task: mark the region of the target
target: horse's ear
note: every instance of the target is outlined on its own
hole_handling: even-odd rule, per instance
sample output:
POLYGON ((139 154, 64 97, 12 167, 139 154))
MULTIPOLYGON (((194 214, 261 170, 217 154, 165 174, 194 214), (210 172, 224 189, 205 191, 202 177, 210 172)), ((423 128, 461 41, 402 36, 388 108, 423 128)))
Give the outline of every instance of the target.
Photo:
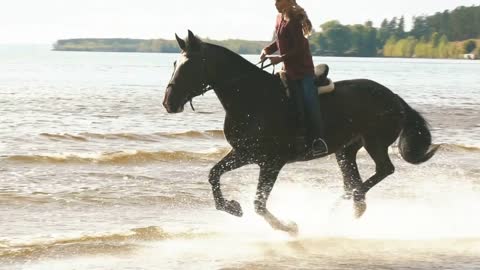
POLYGON ((187 49, 190 51, 197 51, 201 50, 202 45, 202 41, 197 37, 194 35, 192 31, 188 30, 188 36, 187 49))
POLYGON ((176 39, 178 44, 180 48, 184 51, 186 50, 186 42, 180 38, 179 38, 177 34, 175 34, 176 39))
POLYGON ((188 30, 188 37, 189 41, 193 41, 196 37, 195 36, 191 30, 188 30))

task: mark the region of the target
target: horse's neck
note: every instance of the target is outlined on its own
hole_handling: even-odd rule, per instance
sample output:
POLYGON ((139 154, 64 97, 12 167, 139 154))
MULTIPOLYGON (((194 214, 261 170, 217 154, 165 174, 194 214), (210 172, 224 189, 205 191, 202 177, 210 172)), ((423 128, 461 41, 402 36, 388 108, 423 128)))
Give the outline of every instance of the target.
MULTIPOLYGON (((251 76, 247 76, 236 82, 229 85, 219 87, 215 89, 216 94, 224 108, 228 114, 241 114, 246 113, 259 107, 260 105, 268 102, 268 96, 264 94, 268 87, 268 78, 263 77, 258 74, 252 74, 251 76)), ((231 75, 235 77, 239 75, 231 75)))
POLYGON ((226 67, 219 69, 221 75, 217 77, 217 82, 219 82, 219 87, 215 88, 215 92, 221 103, 228 114, 233 115, 244 115, 249 112, 258 108, 263 104, 275 102, 275 95, 266 94, 272 88, 274 78, 267 73, 251 67, 247 64, 243 64, 238 66, 228 68, 226 67), (221 84, 225 81, 225 85, 221 84))

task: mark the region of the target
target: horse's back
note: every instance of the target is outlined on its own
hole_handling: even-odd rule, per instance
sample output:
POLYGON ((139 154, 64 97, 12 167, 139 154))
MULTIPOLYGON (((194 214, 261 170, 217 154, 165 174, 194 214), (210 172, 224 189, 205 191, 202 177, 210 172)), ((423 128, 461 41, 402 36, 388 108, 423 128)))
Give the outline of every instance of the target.
POLYGON ((359 98, 366 98, 374 96, 381 96, 389 98, 394 98, 395 94, 389 89, 385 86, 375 81, 367 79, 356 79, 352 80, 347 80, 339 81, 335 82, 336 92, 342 95, 346 95, 350 97, 355 96, 359 98))
MULTIPOLYGON (((346 140, 350 137, 366 136, 368 132, 374 132, 387 129, 390 130, 390 127, 398 127, 403 118, 403 108, 396 94, 384 86, 374 81, 366 79, 356 79, 335 82, 335 91, 329 94, 320 96, 321 105, 327 124, 327 132, 336 136, 339 134, 345 134, 345 138, 330 138, 333 140, 346 140)), ((400 131, 396 128, 391 131, 393 137, 400 131)))
POLYGON ((363 111, 367 110, 372 111, 382 111, 386 108, 399 108, 400 104, 395 93, 386 87, 374 81, 366 79, 356 79, 354 80, 347 80, 335 82, 335 91, 331 93, 320 97, 321 102, 335 111, 341 112, 346 110, 353 112, 359 110, 363 111))

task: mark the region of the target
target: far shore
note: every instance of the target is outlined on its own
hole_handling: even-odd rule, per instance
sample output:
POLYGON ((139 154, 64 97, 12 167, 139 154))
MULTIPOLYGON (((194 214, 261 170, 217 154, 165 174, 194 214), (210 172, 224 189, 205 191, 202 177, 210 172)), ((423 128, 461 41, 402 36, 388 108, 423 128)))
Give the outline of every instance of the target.
MULTIPOLYGON (((318 57, 328 57, 351 58, 366 58, 377 59, 375 58, 382 59, 421 59, 444 60, 461 60, 470 61, 474 60, 478 61, 480 58, 475 57, 469 58, 465 57, 451 58, 439 58, 417 57, 402 57, 380 56, 357 56, 335 55, 318 55, 314 54, 311 56, 318 57)), ((181 51, 175 52, 164 52, 158 51, 160 52, 144 51, 132 51, 124 50, 126 51, 116 50, 103 50, 81 49, 60 49, 52 48, 52 51, 67 52, 90 52, 113 53, 131 53, 152 54, 156 54, 160 53, 165 54, 179 54, 181 51)), ((260 51, 253 53, 238 53, 244 55, 259 55, 260 51)))

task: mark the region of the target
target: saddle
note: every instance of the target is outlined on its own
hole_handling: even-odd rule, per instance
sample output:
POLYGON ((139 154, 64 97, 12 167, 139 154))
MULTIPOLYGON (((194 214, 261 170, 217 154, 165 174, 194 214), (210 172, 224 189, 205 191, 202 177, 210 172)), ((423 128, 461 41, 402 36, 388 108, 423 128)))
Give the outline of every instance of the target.
MULTIPOLYGON (((335 85, 332 80, 328 78, 329 70, 329 66, 325 64, 320 64, 315 67, 315 80, 314 82, 317 87, 319 95, 330 93, 335 90, 335 85)), ((285 71, 281 70, 276 73, 281 80, 286 92, 287 97, 291 97, 292 93, 291 89, 296 87, 293 86, 293 82, 288 79, 285 71)))

